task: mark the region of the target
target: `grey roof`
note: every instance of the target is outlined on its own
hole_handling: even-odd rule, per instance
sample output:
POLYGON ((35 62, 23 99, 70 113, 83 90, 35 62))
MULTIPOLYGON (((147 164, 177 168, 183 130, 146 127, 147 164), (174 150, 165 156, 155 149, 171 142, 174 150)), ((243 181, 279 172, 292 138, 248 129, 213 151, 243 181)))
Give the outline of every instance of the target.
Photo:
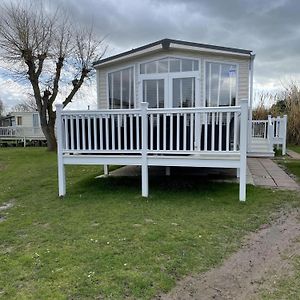
POLYGON ((180 45, 196 47, 222 51, 234 53, 241 54, 251 55, 252 51, 253 50, 248 50, 236 48, 226 47, 207 44, 203 44, 199 43, 185 41, 179 40, 170 39, 166 38, 152 43, 147 44, 143 46, 135 48, 131 50, 123 52, 119 54, 102 59, 94 62, 94 66, 97 65, 107 62, 112 61, 115 59, 135 53, 161 44, 163 49, 168 50, 170 46, 171 43, 180 45))

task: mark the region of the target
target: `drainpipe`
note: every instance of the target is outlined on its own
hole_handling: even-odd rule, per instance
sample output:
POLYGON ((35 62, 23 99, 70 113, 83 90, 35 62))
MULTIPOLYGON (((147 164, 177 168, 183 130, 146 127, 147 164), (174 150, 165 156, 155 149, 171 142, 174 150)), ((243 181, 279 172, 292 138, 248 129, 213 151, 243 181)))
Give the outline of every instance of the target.
POLYGON ((251 151, 252 133, 252 115, 253 97, 253 86, 254 68, 254 64, 255 54, 256 53, 252 52, 250 54, 250 62, 249 71, 250 75, 249 86, 249 96, 250 100, 249 107, 249 113, 248 120, 249 118, 248 135, 248 152, 251 151))

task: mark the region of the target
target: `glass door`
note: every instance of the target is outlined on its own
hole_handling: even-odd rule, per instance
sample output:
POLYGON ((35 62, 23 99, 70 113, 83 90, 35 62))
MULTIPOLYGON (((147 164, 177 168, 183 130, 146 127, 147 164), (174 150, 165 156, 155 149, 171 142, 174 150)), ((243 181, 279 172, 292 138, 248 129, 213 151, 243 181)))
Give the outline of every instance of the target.
POLYGON ((162 108, 167 107, 167 97, 168 93, 167 88, 167 79, 162 77, 156 77, 152 78, 148 77, 150 78, 143 78, 142 80, 141 89, 142 101, 144 102, 148 102, 149 104, 149 108, 162 108))
POLYGON ((195 105, 195 77, 188 77, 186 78, 173 78, 172 81, 172 93, 171 106, 174 107, 194 107, 195 105))

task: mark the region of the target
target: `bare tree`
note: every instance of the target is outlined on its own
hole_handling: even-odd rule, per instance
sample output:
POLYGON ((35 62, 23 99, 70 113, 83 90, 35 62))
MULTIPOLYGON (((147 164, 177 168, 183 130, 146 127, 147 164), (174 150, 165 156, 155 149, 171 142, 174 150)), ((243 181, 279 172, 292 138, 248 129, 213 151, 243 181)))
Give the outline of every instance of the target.
POLYGON ((19 112, 28 112, 37 111, 37 106, 36 102, 34 98, 29 98, 16 105, 12 108, 12 111, 19 112))
POLYGON ((102 45, 102 40, 96 40, 92 28, 78 27, 64 11, 63 13, 61 7, 54 12, 44 5, 43 1, 31 1, 15 2, 15 1, 1 7, 0 18, 0 47, 2 50, 1 56, 16 70, 15 66, 17 66, 19 75, 28 80, 32 88, 36 106, 40 116, 42 130, 46 137, 49 150, 55 150, 57 145, 54 130, 56 115, 53 105, 59 94, 61 85, 69 84, 69 89, 68 93, 63 100, 64 107, 71 102, 73 98, 84 82, 93 75, 92 63, 103 55, 104 51, 100 49, 102 45))

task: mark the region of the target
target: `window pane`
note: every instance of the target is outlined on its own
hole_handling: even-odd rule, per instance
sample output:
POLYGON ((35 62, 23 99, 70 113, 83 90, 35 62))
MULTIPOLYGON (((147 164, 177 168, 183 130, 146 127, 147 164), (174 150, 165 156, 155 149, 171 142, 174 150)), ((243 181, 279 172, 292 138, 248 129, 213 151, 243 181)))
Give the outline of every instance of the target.
POLYGON ((39 118, 38 114, 33 114, 33 127, 38 127, 39 125, 39 118))
POLYGON ((134 94, 133 87, 134 81, 133 72, 133 68, 129 68, 114 72, 108 74, 109 96, 109 108, 112 109, 124 108, 125 109, 134 107, 134 94))
POLYGON ((131 108, 130 107, 130 101, 131 99, 129 98, 130 90, 130 85, 129 80, 130 82, 129 73, 129 69, 127 69, 122 71, 122 104, 121 104, 123 109, 131 108))
POLYGON ((210 63, 209 66, 210 77, 208 91, 207 89, 208 95, 208 100, 209 106, 218 106, 218 98, 219 82, 219 78, 220 64, 216 63, 210 63))
POLYGON ((235 105, 236 101, 236 66, 234 65, 218 63, 206 63, 206 106, 226 106, 235 105))
POLYGON ((183 73, 185 71, 192 71, 193 69, 193 60, 187 59, 182 59, 182 69, 183 73))
POLYGON ((180 72, 180 59, 171 58, 170 61, 170 72, 180 72))
POLYGON ((146 74, 148 74, 157 73, 156 68, 156 61, 154 61, 152 62, 146 63, 146 74))
POLYGON ((168 59, 162 59, 164 60, 159 60, 158 63, 158 73, 167 73, 168 71, 168 59))
POLYGON ((173 107, 193 107, 195 104, 195 80, 194 76, 189 78, 177 78, 173 79, 173 107))
POLYGON ((195 60, 193 60, 193 69, 194 71, 198 71, 199 69, 199 61, 195 60))
POLYGON ((145 65, 147 64, 144 63, 140 65, 140 74, 145 74, 145 65))
POLYGON ((164 107, 164 82, 163 78, 158 80, 144 80, 143 83, 143 101, 148 102, 149 104, 149 108, 153 108, 164 107))

